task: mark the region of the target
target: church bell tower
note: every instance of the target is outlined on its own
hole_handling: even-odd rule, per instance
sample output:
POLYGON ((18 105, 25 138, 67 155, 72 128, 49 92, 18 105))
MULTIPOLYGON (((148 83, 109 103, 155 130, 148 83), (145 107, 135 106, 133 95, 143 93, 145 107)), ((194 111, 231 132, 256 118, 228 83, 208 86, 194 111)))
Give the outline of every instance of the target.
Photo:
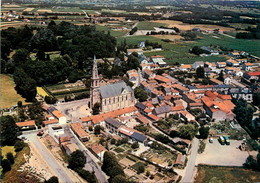
POLYGON ((98 74, 97 64, 96 60, 96 56, 94 56, 94 60, 92 74, 91 81, 90 98, 90 107, 93 108, 96 103, 100 103, 100 82, 99 84, 100 80, 98 74))

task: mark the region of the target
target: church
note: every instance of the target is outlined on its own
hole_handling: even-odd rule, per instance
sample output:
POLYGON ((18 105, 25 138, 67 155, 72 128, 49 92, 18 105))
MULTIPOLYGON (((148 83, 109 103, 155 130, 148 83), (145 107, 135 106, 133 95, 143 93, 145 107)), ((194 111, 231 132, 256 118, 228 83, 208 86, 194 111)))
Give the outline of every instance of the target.
POLYGON ((97 62, 95 56, 93 66, 91 81, 90 96, 90 107, 93 108, 96 103, 99 103, 101 112, 108 112, 119 109, 127 107, 133 106, 135 105, 137 101, 134 96, 134 90, 123 81, 119 81, 119 82, 102 86, 100 86, 100 79, 98 73, 97 62))

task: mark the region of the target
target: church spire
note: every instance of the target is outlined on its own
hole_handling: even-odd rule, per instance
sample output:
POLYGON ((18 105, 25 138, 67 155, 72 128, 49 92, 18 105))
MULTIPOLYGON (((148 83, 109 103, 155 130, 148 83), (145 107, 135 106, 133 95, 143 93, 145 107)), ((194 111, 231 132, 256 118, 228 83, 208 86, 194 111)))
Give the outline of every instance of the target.
POLYGON ((96 56, 94 55, 93 67, 92 74, 92 78, 90 79, 99 79, 98 72, 97 64, 96 60, 96 56))

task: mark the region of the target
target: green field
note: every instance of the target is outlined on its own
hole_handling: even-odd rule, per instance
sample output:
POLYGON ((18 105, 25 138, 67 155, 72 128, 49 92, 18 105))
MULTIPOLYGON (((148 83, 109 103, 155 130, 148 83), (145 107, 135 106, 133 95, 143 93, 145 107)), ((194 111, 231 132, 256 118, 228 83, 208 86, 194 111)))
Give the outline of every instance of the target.
POLYGON ((126 34, 128 32, 126 31, 115 31, 111 30, 108 26, 94 25, 96 26, 96 30, 100 31, 104 31, 106 34, 109 30, 110 32, 110 34, 115 37, 120 37, 126 34))
POLYGON ((153 22, 147 21, 140 21, 137 26, 138 30, 154 30, 154 27, 167 26, 167 24, 153 22))
POLYGON ((260 180, 260 173, 256 171, 248 170, 243 168, 237 167, 221 167, 215 166, 199 165, 198 168, 198 172, 194 182, 197 183, 244 183, 259 182, 260 180))
POLYGON ((172 64, 176 62, 183 63, 192 63, 195 61, 210 61, 208 62, 222 61, 226 60, 226 56, 218 56, 200 57, 189 53, 189 49, 195 46, 204 46, 217 45, 231 49, 236 49, 242 51, 246 51, 251 54, 258 56, 260 56, 260 40, 250 40, 236 39, 221 35, 217 34, 210 34, 206 35, 202 34, 199 34, 200 39, 192 42, 185 42, 173 44, 168 43, 161 41, 161 39, 150 36, 134 36, 122 38, 122 37, 117 39, 118 45, 124 39, 126 39, 127 44, 131 44, 135 45, 142 41, 148 40, 152 42, 157 42, 162 45, 164 51, 150 52, 143 53, 147 56, 158 55, 162 55, 165 57, 168 64, 172 64), (211 37, 215 35, 217 37, 211 37))

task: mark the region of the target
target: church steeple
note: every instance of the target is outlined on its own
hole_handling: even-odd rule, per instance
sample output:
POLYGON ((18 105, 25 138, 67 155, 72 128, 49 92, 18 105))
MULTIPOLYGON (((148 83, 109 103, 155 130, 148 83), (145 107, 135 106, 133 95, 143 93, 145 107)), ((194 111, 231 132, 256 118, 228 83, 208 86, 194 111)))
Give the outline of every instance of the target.
POLYGON ((96 103, 100 103, 100 88, 98 72, 96 57, 95 55, 94 57, 92 73, 91 81, 90 98, 90 107, 93 108, 95 104, 96 103))
POLYGON ((93 68, 92 71, 92 78, 90 79, 99 79, 98 72, 97 64, 96 57, 94 54, 93 68))

